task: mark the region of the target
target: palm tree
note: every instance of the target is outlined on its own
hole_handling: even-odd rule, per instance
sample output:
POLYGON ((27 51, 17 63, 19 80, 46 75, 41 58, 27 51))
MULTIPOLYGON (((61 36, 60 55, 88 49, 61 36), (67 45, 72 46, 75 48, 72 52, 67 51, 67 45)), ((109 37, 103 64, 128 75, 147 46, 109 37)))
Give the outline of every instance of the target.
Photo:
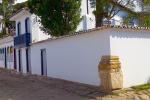
POLYGON ((7 16, 6 18, 6 13, 8 6, 8 1, 7 0, 3 0, 2 4, 3 14, 3 24, 4 26, 3 33, 6 34, 6 28, 7 30, 6 24, 7 16))
POLYGON ((12 8, 10 3, 9 0, 3 0, 1 5, 0 6, 0 15, 3 16, 2 22, 1 22, 3 25, 3 29, 1 35, 4 35, 9 34, 8 30, 11 25, 12 22, 9 21, 9 18, 12 14, 12 8))

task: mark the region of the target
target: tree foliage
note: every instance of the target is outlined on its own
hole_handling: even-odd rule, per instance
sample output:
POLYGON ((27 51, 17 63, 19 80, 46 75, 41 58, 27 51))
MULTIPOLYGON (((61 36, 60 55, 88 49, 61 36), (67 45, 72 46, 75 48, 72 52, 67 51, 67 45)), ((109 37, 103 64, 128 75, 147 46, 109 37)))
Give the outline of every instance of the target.
POLYGON ((1 34, 0 35, 2 36, 6 34, 6 33, 9 34, 8 31, 8 30, 14 28, 12 27, 16 27, 15 26, 14 22, 11 22, 9 19, 11 15, 12 17, 13 13, 14 13, 20 9, 26 6, 27 6, 27 2, 19 3, 15 5, 12 5, 10 1, 11 0, 3 0, 2 3, 1 5, 0 3, 0 15, 3 16, 2 22, 3 24, 3 29, 1 34))
POLYGON ((144 4, 146 5, 150 5, 150 0, 143 0, 144 4))
POLYGON ((3 34, 6 34, 6 28, 8 28, 10 24, 9 17, 10 16, 12 15, 11 10, 11 6, 10 8, 9 1, 7 0, 3 0, 2 4, 0 6, 0 15, 3 16, 2 22, 4 27, 3 28, 3 34))
MULTIPOLYGON (((149 6, 150 4, 150 0, 143 0, 143 4, 142 7, 143 5, 142 9, 143 7, 142 12, 129 13, 125 20, 123 21, 126 22, 127 26, 132 18, 133 20, 133 18, 138 20, 139 24, 139 26, 144 27, 150 27, 150 12, 147 12, 144 6, 149 6), (146 12, 145 13, 145 11, 146 11, 146 12)), ((149 8, 150 10, 150 7, 149 8)))
POLYGON ((80 12, 81 0, 29 0, 29 7, 33 13, 34 13, 39 16, 41 20, 39 21, 41 22, 43 26, 42 29, 46 32, 52 35, 53 36, 61 36, 65 35, 70 34, 70 33, 75 31, 81 19, 80 16, 80 12))
POLYGON ((12 13, 14 13, 21 9, 25 7, 28 7, 28 1, 25 2, 19 3, 18 3, 12 6, 12 13))
POLYGON ((127 6, 133 9, 132 7, 134 6, 133 3, 134 0, 126 0, 126 2, 123 1, 125 0, 90 0, 91 4, 91 6, 96 8, 96 11, 95 9, 94 13, 96 17, 96 26, 98 27, 102 25, 103 19, 111 20, 109 19, 111 19, 116 15, 123 9, 124 9, 122 6, 122 8, 119 6, 117 5, 120 4, 124 6, 127 6))
POLYGON ((143 16, 142 15, 141 20, 140 26, 146 27, 150 27, 150 16, 143 16))

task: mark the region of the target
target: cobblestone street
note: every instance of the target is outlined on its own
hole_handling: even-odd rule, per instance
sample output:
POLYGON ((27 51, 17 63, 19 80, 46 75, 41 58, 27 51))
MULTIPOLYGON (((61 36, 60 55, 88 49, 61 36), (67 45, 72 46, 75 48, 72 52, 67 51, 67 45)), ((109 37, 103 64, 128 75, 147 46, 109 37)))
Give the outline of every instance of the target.
POLYGON ((105 94, 99 91, 99 87, 96 87, 83 84, 75 83, 57 79, 43 77, 30 75, 22 75, 13 71, 10 71, 1 69, 0 72, 0 100, 150 100, 150 89, 138 91, 133 89, 126 89, 124 90, 114 91, 111 95, 105 94))

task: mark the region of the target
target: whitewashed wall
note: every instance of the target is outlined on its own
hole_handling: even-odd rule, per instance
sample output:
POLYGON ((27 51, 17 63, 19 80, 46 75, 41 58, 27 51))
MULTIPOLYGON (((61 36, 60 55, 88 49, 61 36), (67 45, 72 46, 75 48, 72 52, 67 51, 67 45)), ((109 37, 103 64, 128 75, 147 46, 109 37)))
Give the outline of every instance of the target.
POLYGON ((122 68, 124 77, 124 87, 127 87, 135 85, 143 84, 149 82, 150 82, 150 30, 148 31, 140 30, 122 29, 112 29, 111 32, 110 41, 111 55, 116 55, 120 57, 121 63, 122 68))
MULTIPOLYGON (((119 56, 121 63, 124 79, 124 87, 128 87, 136 85, 138 85, 150 82, 150 30, 129 29, 109 28, 108 28, 78 35, 74 36, 68 37, 52 40, 51 39, 31 44, 31 48, 30 46, 31 52, 31 59, 31 68, 32 74, 36 74, 41 75, 41 49, 46 49, 47 65, 47 73, 49 77, 59 78, 76 82, 84 83, 94 85, 99 85, 100 81, 98 71, 98 65, 101 59, 102 54, 103 55, 114 55, 119 56)), ((0 48, 8 47, 13 45, 13 37, 6 37, 8 38, 1 39, 0 42, 0 48)), ((21 55, 22 71, 24 73, 26 73, 27 66, 26 65, 26 56, 25 49, 27 48, 22 48, 21 50, 22 57, 21 55)), ((12 69, 14 68, 13 63, 14 62, 7 62, 8 68, 12 69)), ((4 61, 0 61, 0 66, 4 68, 4 61)), ((18 66, 18 48, 16 53, 17 57, 17 68, 18 66)))
POLYGON ((78 82, 95 85, 99 85, 100 83, 98 72, 98 65, 100 61, 102 55, 114 55, 119 56, 121 63, 123 73, 124 77, 124 87, 128 87, 145 83, 150 82, 150 47, 150 31, 130 29, 125 29, 107 28, 109 29, 100 30, 76 36, 61 38, 63 39, 49 40, 37 43, 31 45, 31 61, 32 73, 35 74, 41 74, 41 59, 40 50, 42 49, 46 49, 47 55, 47 67, 48 76, 58 78, 64 79, 72 81, 78 82))
POLYGON ((51 36, 42 31, 41 28, 42 26, 40 22, 39 23, 40 18, 34 14, 33 14, 30 16, 31 20, 31 25, 30 29, 31 27, 32 38, 32 42, 35 42, 47 39, 51 37, 51 36))
POLYGON ((95 85, 99 85, 100 83, 98 71, 98 65, 100 61, 102 55, 109 55, 110 51, 109 40, 109 33, 107 30, 103 30, 101 31, 97 31, 79 35, 77 36, 68 37, 60 39, 45 41, 46 42, 36 43, 31 45, 31 62, 32 74, 41 74, 41 54, 40 50, 42 49, 46 49, 47 55, 47 70, 48 76, 56 78, 59 78, 68 80, 78 82, 95 85))
MULTIPOLYGON (((20 60, 21 58, 21 63, 20 61, 21 65, 21 72, 26 73, 27 73, 27 69, 26 60, 26 48, 20 48, 21 56, 20 60)), ((17 62, 16 63, 17 70, 19 73, 19 55, 18 57, 19 53, 18 50, 20 49, 16 49, 16 58, 17 62)))

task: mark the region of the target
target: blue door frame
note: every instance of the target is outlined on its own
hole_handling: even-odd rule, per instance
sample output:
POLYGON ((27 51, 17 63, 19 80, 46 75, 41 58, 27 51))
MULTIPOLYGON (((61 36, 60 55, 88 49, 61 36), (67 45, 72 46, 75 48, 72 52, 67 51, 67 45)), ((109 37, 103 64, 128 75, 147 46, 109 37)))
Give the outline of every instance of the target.
POLYGON ((7 49, 6 48, 4 49, 5 53, 5 68, 7 68, 7 49))
POLYGON ((29 48, 27 48, 26 51, 26 69, 27 73, 30 73, 30 69, 29 60, 29 48))
POLYGON ((43 50, 41 50, 41 75, 44 75, 44 69, 43 62, 44 64, 43 59, 43 50))
POLYGON ((47 64, 46 53, 46 49, 41 49, 41 75, 47 76, 47 64))
POLYGON ((16 60, 17 62, 16 57, 16 49, 14 47, 14 68, 16 71, 17 67, 17 65, 16 62, 17 64, 16 60))
POLYGON ((18 61, 19 65, 19 72, 23 71, 22 70, 21 66, 22 68, 21 63, 21 50, 18 50, 18 59, 19 63, 18 61))

